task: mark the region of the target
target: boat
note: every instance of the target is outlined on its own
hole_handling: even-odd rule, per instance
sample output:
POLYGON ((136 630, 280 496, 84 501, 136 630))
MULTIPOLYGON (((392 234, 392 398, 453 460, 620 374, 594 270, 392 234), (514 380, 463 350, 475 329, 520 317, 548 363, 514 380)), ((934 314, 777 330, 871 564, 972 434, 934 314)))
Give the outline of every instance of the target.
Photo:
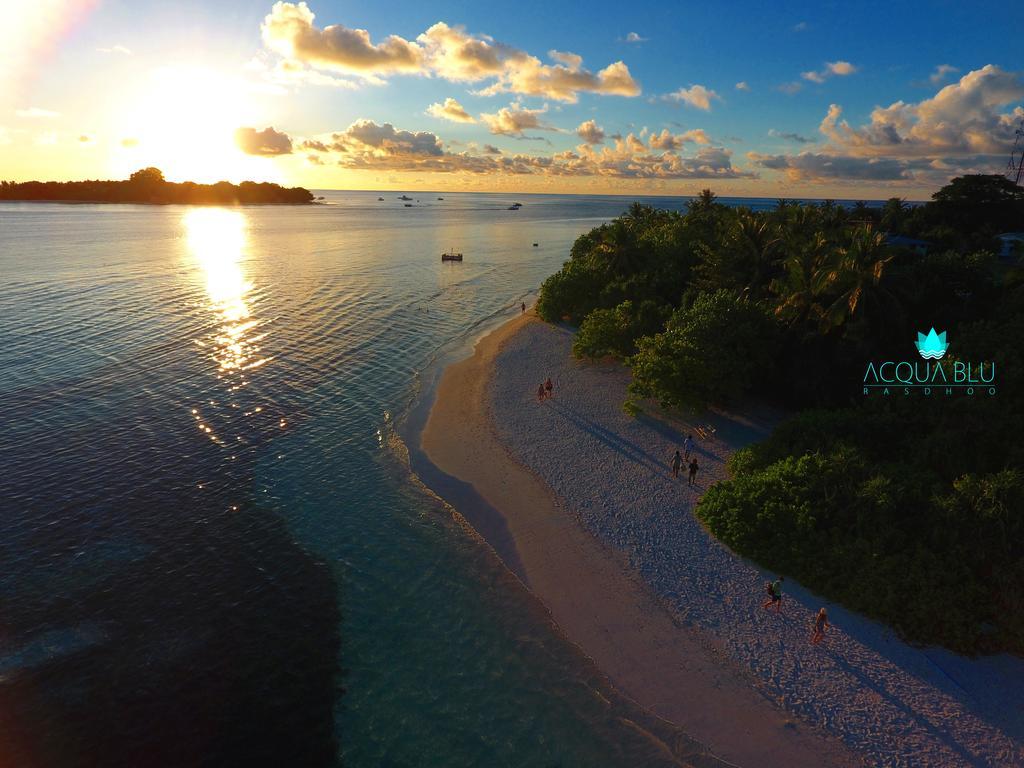
POLYGON ((413 199, 412 198, 404 194, 400 196, 397 199, 404 201, 410 201, 413 199))
POLYGON ((412 207, 414 206, 410 203, 406 203, 405 202, 404 207, 412 207))
POLYGON ((382 197, 378 197, 378 201, 384 201, 384 198, 382 197))
POLYGON ((533 247, 538 247, 538 243, 536 242, 532 243, 533 247))
POLYGON ((452 251, 445 252, 441 254, 441 262, 450 261, 463 262, 463 253, 452 251))
POLYGON ((445 199, 442 197, 438 197, 437 200, 442 201, 445 199))
POLYGON ((508 210, 518 210, 523 206, 519 203, 514 203, 510 206, 509 206, 508 210))

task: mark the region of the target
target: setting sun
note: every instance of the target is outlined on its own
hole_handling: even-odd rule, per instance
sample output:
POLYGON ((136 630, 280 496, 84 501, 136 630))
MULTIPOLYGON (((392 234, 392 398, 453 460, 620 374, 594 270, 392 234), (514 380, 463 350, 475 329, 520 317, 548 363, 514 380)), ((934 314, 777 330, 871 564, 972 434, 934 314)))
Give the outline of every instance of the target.
POLYGON ((247 104, 245 83, 209 69, 183 66, 162 67, 152 73, 139 100, 124 110, 122 130, 127 139, 115 150, 121 173, 126 174, 141 164, 154 165, 164 170, 169 180, 211 183, 223 180, 237 182, 246 179, 277 181, 282 177, 271 161, 243 153, 235 143, 234 134, 253 109, 247 104))

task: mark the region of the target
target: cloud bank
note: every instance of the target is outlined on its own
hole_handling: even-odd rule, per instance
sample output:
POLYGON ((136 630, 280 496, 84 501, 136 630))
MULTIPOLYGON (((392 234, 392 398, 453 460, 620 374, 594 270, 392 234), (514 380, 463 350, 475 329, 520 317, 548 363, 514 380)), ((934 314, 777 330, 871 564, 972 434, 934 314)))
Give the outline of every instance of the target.
POLYGON ((575 103, 580 92, 637 97, 642 90, 622 61, 617 61, 596 72, 585 69, 578 54, 549 51, 550 63, 544 63, 537 57, 483 35, 470 34, 460 27, 437 22, 413 41, 392 34, 375 43, 366 30, 350 29, 339 24, 318 28, 315 24, 315 16, 306 3, 276 2, 260 28, 266 47, 291 61, 359 76, 371 81, 397 74, 414 74, 439 77, 454 82, 479 83, 490 81, 480 92, 489 95, 504 92, 575 103))
MULTIPOLYGON (((299 148, 315 158, 314 163, 332 162, 347 169, 454 173, 565 176, 594 176, 647 179, 729 179, 753 176, 732 166, 730 150, 702 145, 691 155, 683 155, 675 149, 662 151, 664 133, 646 140, 633 134, 613 139, 614 145, 599 148, 585 142, 575 149, 544 156, 520 154, 506 155, 495 147, 486 144, 483 154, 448 151, 439 137, 432 133, 400 130, 388 123, 379 125, 369 120, 359 120, 343 131, 301 142, 299 148)), ((694 136, 678 143, 700 143, 695 132, 694 136)))

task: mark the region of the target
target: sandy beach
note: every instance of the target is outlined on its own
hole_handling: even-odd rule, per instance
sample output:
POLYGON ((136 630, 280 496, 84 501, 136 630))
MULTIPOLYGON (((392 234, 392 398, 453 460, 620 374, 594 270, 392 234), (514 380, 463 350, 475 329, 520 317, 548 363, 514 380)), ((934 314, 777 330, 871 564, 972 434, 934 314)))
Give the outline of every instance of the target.
POLYGON ((714 541, 691 513, 695 501, 710 484, 725 477, 725 461, 734 450, 767 434, 780 417, 774 413, 707 414, 691 424, 644 415, 634 419, 621 410, 630 373, 618 364, 582 363, 571 358, 571 332, 523 315, 481 339, 471 357, 446 369, 421 440, 423 451, 442 472, 472 487, 489 509, 466 517, 549 611, 564 634, 584 651, 621 691, 654 714, 678 726, 722 760, 741 766, 943 765, 1024 766, 1024 660, 1007 656, 968 659, 940 649, 908 647, 881 625, 826 603, 796 583, 788 583, 781 615, 761 609, 764 581, 771 576, 714 541), (670 474, 670 458, 688 432, 695 433, 700 470, 695 489, 670 474), (834 626, 821 647, 808 644, 812 615, 825 604, 834 626), (536 385, 549 376, 555 381, 554 398, 537 402, 536 385))

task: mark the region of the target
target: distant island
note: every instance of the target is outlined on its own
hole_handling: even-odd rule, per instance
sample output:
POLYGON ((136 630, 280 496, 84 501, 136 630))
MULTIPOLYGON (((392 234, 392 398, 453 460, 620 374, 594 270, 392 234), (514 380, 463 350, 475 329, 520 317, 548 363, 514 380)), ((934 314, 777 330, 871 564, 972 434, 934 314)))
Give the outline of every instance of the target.
POLYGON ((245 181, 237 185, 224 181, 213 184, 181 183, 167 182, 159 169, 150 167, 134 172, 128 180, 97 180, 58 182, 16 182, 0 181, 0 200, 158 204, 210 205, 255 204, 278 204, 295 205, 312 203, 315 197, 309 190, 300 187, 286 188, 274 183, 245 181))

